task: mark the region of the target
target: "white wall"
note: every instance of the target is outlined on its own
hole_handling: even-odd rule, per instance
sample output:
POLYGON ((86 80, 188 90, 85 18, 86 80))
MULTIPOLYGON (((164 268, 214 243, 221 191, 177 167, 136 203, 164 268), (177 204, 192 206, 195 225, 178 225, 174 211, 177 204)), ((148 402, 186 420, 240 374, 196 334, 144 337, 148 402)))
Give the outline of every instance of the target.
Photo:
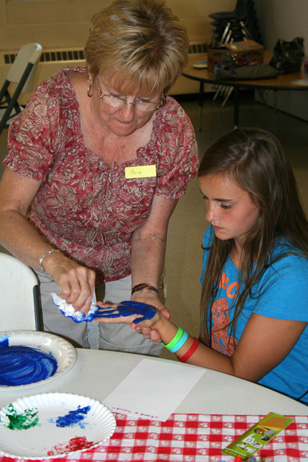
MULTIPOLYGON (((111 0, 43 0, 39 1, 33 0, 0 0, 0 50, 17 50, 25 43, 35 41, 41 43, 44 48, 73 47, 84 46, 88 33, 89 21, 93 14, 111 3, 111 0)), ((234 7, 237 0, 166 0, 166 2, 187 28, 190 40, 193 42, 201 39, 208 40, 211 34, 210 13, 218 11, 231 11, 234 7)))
MULTIPOLYGON (((308 56, 308 0, 255 0, 255 4, 257 12, 260 28, 264 42, 265 48, 272 49, 278 39, 289 41, 298 36, 303 37, 306 51, 306 56, 308 56)), ((278 94, 278 101, 277 108, 299 117, 308 120, 308 91, 302 91, 290 92, 280 91, 278 94)), ((273 104, 273 97, 269 94, 269 103, 273 104)))
MULTIPOLYGON (((43 46, 44 51, 59 49, 83 49, 88 36, 89 23, 93 14, 110 4, 111 0, 13 0, 0 0, 0 87, 11 66, 4 64, 3 51, 17 52, 24 43, 37 42, 43 46)), ((191 43, 208 43, 212 30, 209 14, 218 11, 229 11, 234 9, 237 0, 166 0, 166 2, 187 28, 191 43)), ((197 93, 199 89, 199 83, 180 76, 171 93, 197 93)), ((40 63, 36 78, 36 84, 47 78, 58 70, 65 62, 59 63, 40 63)), ((24 95, 20 102, 24 104, 30 95, 24 95)), ((82 65, 85 63, 77 63, 71 62, 70 65, 82 65)))
MULTIPOLYGON (((89 21, 94 12, 109 4, 111 0, 47 0, 43 1, 29 0, 25 1, 19 0, 0 0, 0 50, 17 50, 25 43, 35 41, 41 43, 45 49, 73 47, 83 47, 87 38, 89 21)), ((254 0, 260 29, 263 37, 265 48, 273 48, 278 38, 290 40, 297 36, 305 37, 306 53, 308 57, 308 0, 254 0)), ((212 12, 233 10, 236 4, 236 0, 166 0, 169 5, 187 27, 191 42, 208 42, 212 29, 208 15, 212 12)), ((278 107, 281 109, 308 120, 308 92, 279 92, 278 99, 278 107)), ((198 92, 198 83, 182 78, 178 83, 181 92, 198 92)), ((0 66, 0 84, 7 73, 7 69, 0 66)))
POLYGON ((255 0, 255 5, 259 21, 260 27, 266 48, 273 48, 278 38, 280 38, 288 41, 297 36, 301 36, 305 39, 306 47, 308 52, 308 0, 255 0))

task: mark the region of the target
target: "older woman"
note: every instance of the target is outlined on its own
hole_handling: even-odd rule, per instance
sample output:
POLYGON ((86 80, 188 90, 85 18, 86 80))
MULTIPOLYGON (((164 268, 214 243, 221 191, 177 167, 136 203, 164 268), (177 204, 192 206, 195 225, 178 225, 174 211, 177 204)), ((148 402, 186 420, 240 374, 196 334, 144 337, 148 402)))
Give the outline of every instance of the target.
MULTIPOLYGON (((87 312, 94 295, 95 283, 105 280, 105 301, 116 303, 129 298, 146 302, 164 309, 158 297, 158 284, 163 266, 168 222, 179 198, 184 194, 187 183, 196 173, 198 160, 196 142, 191 123, 181 107, 166 94, 179 75, 186 61, 188 45, 186 32, 171 11, 159 0, 117 0, 93 17, 85 50, 87 68, 62 68, 60 72, 38 86, 24 111, 16 117, 9 130, 8 154, 4 161, 6 167, 0 187, 1 244, 19 259, 34 268, 40 280, 44 329, 66 337, 82 346, 88 346, 86 326, 63 317, 51 301, 50 292, 54 291, 78 310, 87 312)), ((158 355, 161 347, 133 331, 127 326, 101 326, 99 347, 158 355)), ((148 334, 159 343, 155 331, 148 334)))

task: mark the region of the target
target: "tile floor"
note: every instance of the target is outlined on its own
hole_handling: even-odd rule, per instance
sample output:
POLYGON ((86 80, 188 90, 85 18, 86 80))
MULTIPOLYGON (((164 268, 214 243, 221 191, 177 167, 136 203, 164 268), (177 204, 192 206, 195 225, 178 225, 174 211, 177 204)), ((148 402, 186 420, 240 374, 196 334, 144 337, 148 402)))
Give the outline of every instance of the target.
MULTIPOLYGON (((204 203, 199 192, 197 178, 190 182, 185 196, 181 198, 176 209, 171 218, 168 234, 168 240, 165 269, 165 280, 167 292, 166 304, 172 315, 173 320, 194 335, 198 335, 200 286, 199 279, 201 268, 201 245, 203 233, 208 225, 205 219, 205 212, 204 203)), ((297 180, 304 207, 308 216, 308 137, 307 122, 267 107, 255 101, 251 93, 247 92, 241 97, 240 114, 240 126, 256 126, 273 132, 283 144, 292 164, 297 180)), ((202 131, 196 131, 199 146, 200 154, 218 137, 227 131, 232 130, 233 112, 232 96, 224 108, 221 108, 222 99, 213 100, 211 95, 207 95, 203 110, 202 131)), ((196 130, 198 126, 199 111, 197 99, 186 100, 186 97, 181 103, 189 115, 196 130)), ((0 135, 0 158, 4 157, 6 150, 7 129, 0 135)), ((171 354, 164 350, 163 357, 174 358, 171 354)), ((1 176, 3 169, 1 164, 0 171, 1 176)))

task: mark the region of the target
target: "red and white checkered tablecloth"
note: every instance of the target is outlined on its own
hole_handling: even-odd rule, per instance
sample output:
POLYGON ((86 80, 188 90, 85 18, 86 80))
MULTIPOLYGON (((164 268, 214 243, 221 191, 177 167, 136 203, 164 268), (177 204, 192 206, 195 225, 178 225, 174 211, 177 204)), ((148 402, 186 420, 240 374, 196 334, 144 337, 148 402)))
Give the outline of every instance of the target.
MULTIPOLYGON (((265 415, 214 415, 192 414, 174 414, 165 422, 141 419, 134 419, 121 414, 115 414, 117 425, 116 431, 108 442, 95 448, 86 451, 63 457, 57 457, 54 462, 98 462, 102 461, 115 462, 127 461, 186 462, 216 462, 234 460, 230 456, 222 454, 221 450, 260 420, 265 415)), ((290 416, 295 420, 262 449, 255 454, 258 460, 269 462, 297 462, 308 461, 308 416, 290 416)), ((0 457, 1 462, 11 462, 15 459, 6 457, 0 457)))

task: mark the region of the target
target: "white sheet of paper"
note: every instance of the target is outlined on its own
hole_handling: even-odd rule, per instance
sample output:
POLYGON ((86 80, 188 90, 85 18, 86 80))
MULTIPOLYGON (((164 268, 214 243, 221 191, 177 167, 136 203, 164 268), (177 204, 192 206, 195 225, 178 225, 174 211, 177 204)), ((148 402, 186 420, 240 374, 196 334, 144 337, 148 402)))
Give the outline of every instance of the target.
POLYGON ((172 361, 166 362, 147 359, 143 359, 128 375, 103 402, 111 411, 121 413, 136 418, 152 419, 162 421, 166 421, 206 371, 206 369, 196 367, 192 367, 172 361))

